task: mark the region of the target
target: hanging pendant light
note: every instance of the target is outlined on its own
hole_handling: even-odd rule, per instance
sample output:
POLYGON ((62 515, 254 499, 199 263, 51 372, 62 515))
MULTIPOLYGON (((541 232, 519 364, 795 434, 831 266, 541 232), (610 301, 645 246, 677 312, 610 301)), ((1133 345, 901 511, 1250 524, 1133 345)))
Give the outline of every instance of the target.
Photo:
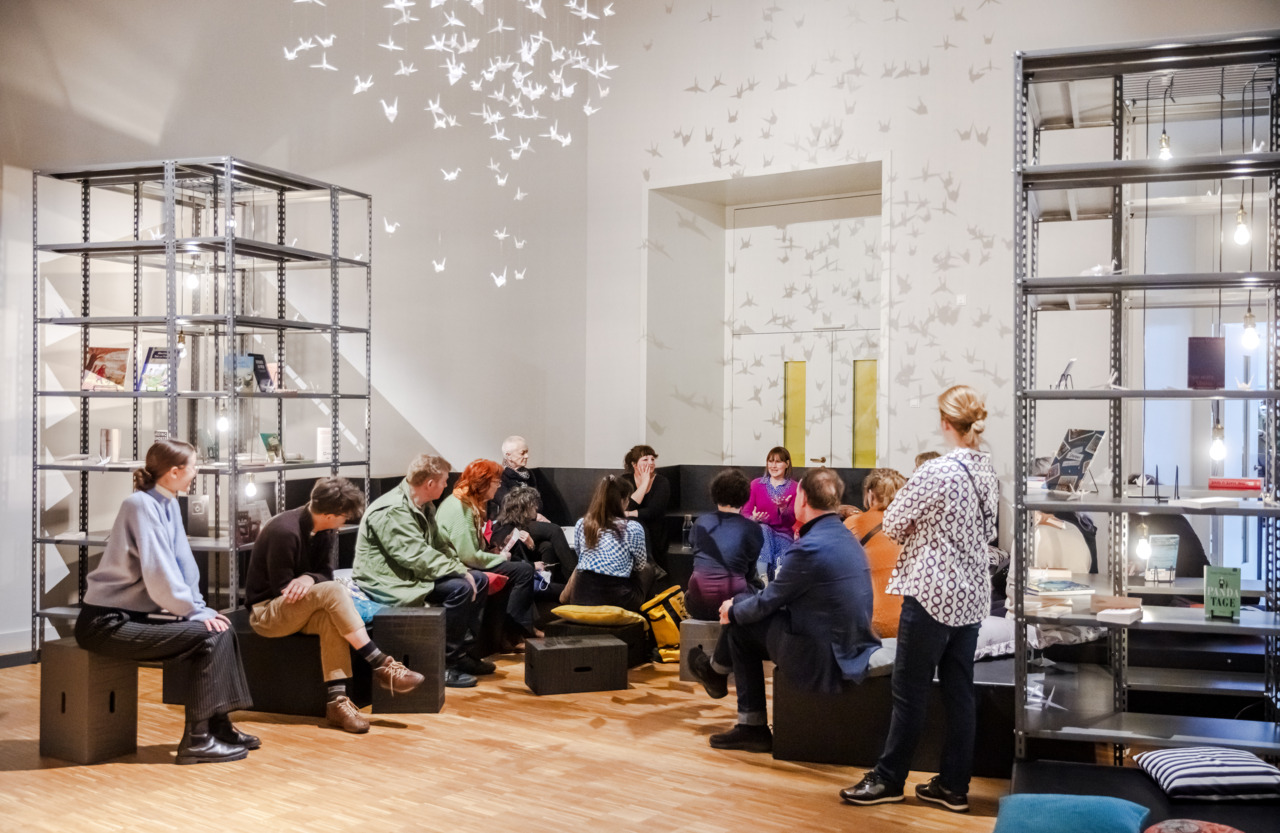
POLYGON ((1148 532, 1148 526, 1143 522, 1139 527, 1136 548, 1136 554, 1140 559, 1147 560, 1151 554, 1151 547, 1148 532))
POLYGON ((1251 304, 1251 290, 1249 294, 1247 311, 1243 318, 1243 330, 1241 340, 1241 346, 1247 352, 1251 352, 1257 349, 1260 343, 1260 337, 1256 327, 1256 316, 1252 313, 1251 304))
POLYGON ((1160 138, 1160 142, 1159 159, 1164 160, 1168 160, 1173 157, 1170 145, 1170 139, 1167 133, 1162 131, 1160 138))
POLYGON ((1166 129, 1167 102, 1171 94, 1173 79, 1171 75, 1169 84, 1166 90, 1162 105, 1162 130, 1160 138, 1160 147, 1158 157, 1161 161, 1166 161, 1171 159, 1173 155, 1171 149, 1171 141, 1166 129))
POLYGON ((1227 451, 1225 443, 1225 431, 1221 423, 1219 422, 1214 425, 1209 453, 1210 458, 1215 462, 1219 462, 1225 459, 1227 451))
POLYGON ((1236 226, 1233 238, 1236 244, 1242 246, 1248 245, 1251 240, 1251 230, 1248 222, 1249 218, 1242 203, 1238 210, 1236 217, 1236 226))

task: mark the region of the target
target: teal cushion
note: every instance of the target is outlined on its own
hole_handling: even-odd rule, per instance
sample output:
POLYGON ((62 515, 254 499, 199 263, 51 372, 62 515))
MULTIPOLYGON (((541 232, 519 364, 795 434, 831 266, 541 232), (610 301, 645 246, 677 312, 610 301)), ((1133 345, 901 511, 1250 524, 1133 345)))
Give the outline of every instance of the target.
POLYGON ((1001 798, 994 833, 1141 833, 1143 824, 1149 813, 1147 807, 1128 801, 1112 797, 1048 794, 1018 794, 1001 798))

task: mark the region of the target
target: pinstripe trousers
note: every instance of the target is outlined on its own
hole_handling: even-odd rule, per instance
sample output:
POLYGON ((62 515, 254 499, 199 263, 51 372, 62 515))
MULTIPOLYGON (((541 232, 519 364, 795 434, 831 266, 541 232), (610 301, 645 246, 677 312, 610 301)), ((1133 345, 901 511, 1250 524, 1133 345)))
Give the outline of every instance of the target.
POLYGON ((140 661, 161 661, 178 665, 179 678, 185 681, 187 689, 183 698, 188 722, 201 721, 236 710, 251 708, 252 702, 241 662, 238 644, 233 628, 219 632, 210 631, 200 621, 158 622, 138 621, 145 615, 85 604, 75 625, 75 637, 80 647, 91 652, 122 659, 140 661))

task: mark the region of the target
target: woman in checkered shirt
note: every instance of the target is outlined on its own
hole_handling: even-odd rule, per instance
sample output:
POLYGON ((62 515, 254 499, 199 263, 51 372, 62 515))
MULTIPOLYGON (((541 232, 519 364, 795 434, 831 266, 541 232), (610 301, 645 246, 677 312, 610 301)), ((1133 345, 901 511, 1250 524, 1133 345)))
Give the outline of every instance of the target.
POLYGON ((625 515, 632 488, 622 476, 608 475, 598 484, 585 517, 577 522, 574 533, 574 549, 578 552, 579 561, 569 591, 570 603, 577 605, 612 605, 639 612, 653 571, 646 549, 644 527, 637 521, 628 519, 625 515))

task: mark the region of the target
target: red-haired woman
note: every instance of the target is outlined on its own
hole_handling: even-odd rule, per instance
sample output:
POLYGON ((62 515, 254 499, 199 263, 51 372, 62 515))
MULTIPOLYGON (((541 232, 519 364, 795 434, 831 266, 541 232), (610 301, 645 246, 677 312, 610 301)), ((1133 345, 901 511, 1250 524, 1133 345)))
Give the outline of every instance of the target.
POLYGON ((442 502, 437 512, 437 522, 442 535, 452 543, 460 560, 470 568, 506 576, 509 582, 502 592, 490 595, 490 603, 486 610, 487 616, 499 619, 486 623, 485 632, 490 635, 508 631, 517 643, 520 637, 535 635, 533 616, 533 589, 534 567, 529 562, 510 561, 510 548, 489 545, 484 535, 487 519, 487 506, 501 484, 502 466, 492 460, 478 459, 468 464, 461 474, 450 496, 442 502), (493 612, 503 610, 501 602, 505 596, 506 624, 493 612))

